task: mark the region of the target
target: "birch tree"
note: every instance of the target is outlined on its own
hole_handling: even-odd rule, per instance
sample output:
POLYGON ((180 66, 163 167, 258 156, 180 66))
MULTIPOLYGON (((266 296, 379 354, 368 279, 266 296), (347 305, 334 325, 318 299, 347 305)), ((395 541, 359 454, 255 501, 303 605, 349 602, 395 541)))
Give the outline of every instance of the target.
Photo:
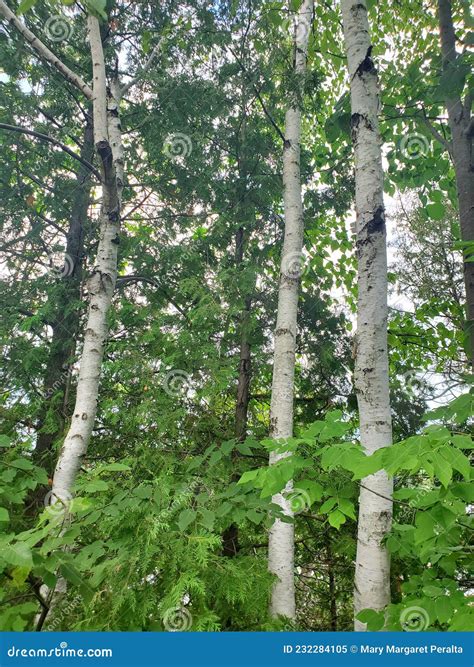
POLYGON ((95 265, 88 280, 89 307, 77 388, 76 401, 70 427, 60 452, 53 479, 53 496, 66 501, 71 498, 77 473, 85 456, 95 420, 98 398, 100 371, 108 332, 107 319, 117 276, 117 257, 119 241, 121 198, 121 191, 123 184, 123 155, 119 117, 120 92, 114 80, 110 87, 110 95, 107 91, 106 71, 99 22, 95 16, 88 15, 88 31, 93 71, 93 101, 94 143, 101 167, 102 185, 102 199, 99 221, 100 236, 95 265))
POLYGON ((151 66, 161 46, 160 41, 136 76, 122 87, 119 81, 116 67, 108 81, 99 21, 96 15, 89 14, 87 20, 87 31, 92 67, 93 82, 91 87, 66 65, 14 15, 5 2, 0 0, 0 12, 42 58, 60 72, 67 81, 75 86, 92 104, 95 151, 100 165, 102 195, 99 219, 99 241, 95 263, 87 282, 89 304, 77 388, 75 405, 70 425, 58 458, 53 479, 52 497, 66 504, 72 496, 75 480, 87 450, 96 417, 101 366, 108 333, 107 316, 111 303, 117 276, 117 259, 120 227, 121 197, 124 181, 124 160, 120 121, 120 105, 123 94, 131 89, 151 66))
MULTIPOLYGON (((34 455, 35 460, 43 465, 51 474, 55 465, 53 444, 64 431, 64 423, 67 412, 67 388, 71 375, 64 370, 70 365, 76 344, 75 338, 79 327, 79 311, 69 307, 70 302, 79 299, 82 279, 82 259, 84 239, 84 228, 88 210, 92 185, 89 168, 81 164, 77 177, 77 186, 71 208, 70 221, 67 236, 65 259, 69 264, 65 266, 64 276, 53 303, 55 315, 51 324, 53 332, 48 360, 44 378, 44 392, 46 397, 40 414, 38 435, 34 455), (58 425, 54 431, 42 429, 46 420, 48 412, 52 407, 52 398, 59 388, 63 391, 63 397, 61 414, 58 421, 58 425)), ((92 120, 87 116, 81 152, 81 157, 91 163, 94 150, 92 120)))
MULTIPOLYGON (((355 352, 355 386, 359 411, 361 444, 368 455, 392 442, 388 368, 387 335, 387 273, 386 234, 383 192, 383 174, 378 116, 378 91, 377 72, 371 56, 372 49, 366 5, 365 1, 342 0, 341 4, 345 44, 350 82, 352 139, 354 143, 358 276, 357 325, 355 352)), ((390 602, 390 563, 388 553, 381 540, 390 528, 392 517, 392 482, 383 470, 363 479, 360 490, 354 600, 355 614, 366 608, 382 610, 390 602)), ((355 620, 355 630, 365 630, 365 625, 355 620)))
MULTIPOLYGON (((280 273, 277 318, 275 334, 273 374, 270 415, 270 435, 273 439, 283 440, 293 436, 293 405, 298 296, 302 263, 303 233, 303 212, 300 170, 301 108, 302 86, 306 70, 307 50, 313 10, 313 0, 304 0, 298 11, 294 35, 294 70, 297 90, 291 93, 292 99, 285 116, 285 134, 283 153, 283 183, 285 228, 280 273)), ((273 589, 270 608, 273 615, 294 618, 296 612, 294 574, 294 525, 276 518, 269 535, 269 570, 278 577, 273 589)), ((283 494, 276 494, 273 498, 287 516, 292 517, 291 504, 286 496, 293 489, 290 481, 283 494)), ((271 452, 270 464, 276 463, 289 454, 271 452)))

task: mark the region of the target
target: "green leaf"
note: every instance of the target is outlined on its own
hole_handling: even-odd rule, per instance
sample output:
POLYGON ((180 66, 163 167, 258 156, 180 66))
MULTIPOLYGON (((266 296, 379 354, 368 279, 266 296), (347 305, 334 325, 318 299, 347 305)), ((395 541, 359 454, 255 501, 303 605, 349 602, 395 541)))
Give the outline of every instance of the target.
POLYGON ((199 467, 203 461, 205 457, 202 455, 193 458, 187 467, 188 471, 191 471, 199 467))
POLYGON ((235 440, 230 440, 222 443, 221 447, 221 451, 222 451, 224 455, 229 455, 235 446, 235 440))
POLYGON ((36 4, 37 0, 22 0, 22 1, 19 6, 17 12, 18 16, 26 12, 30 9, 36 4))
POLYGON ((98 480, 93 480, 85 484, 83 488, 87 492, 104 491, 108 491, 109 487, 108 483, 103 480, 96 479, 98 480))
POLYGON ((471 468, 469 459, 457 448, 448 446, 442 446, 439 450, 441 456, 446 461, 456 470, 462 474, 465 479, 470 480, 471 468))
POLYGON ((428 213, 429 217, 435 220, 441 220, 444 218, 446 210, 443 204, 439 202, 435 202, 427 205, 426 208, 426 212, 428 213))
POLYGON ((372 631, 380 631, 384 626, 385 621, 383 612, 378 612, 372 609, 365 609, 357 614, 356 618, 361 622, 367 624, 367 630, 372 631))
POLYGON ((153 487, 150 485, 141 485, 134 489, 133 494, 134 495, 142 499, 147 499, 151 498, 153 491, 153 487))
POLYGON ((452 484, 450 488, 451 491, 456 497, 460 498, 468 503, 474 503, 474 484, 466 482, 457 482, 452 484))
POLYGON ((240 479, 237 482, 239 485, 244 484, 255 479, 258 475, 260 470, 258 469, 248 471, 244 472, 240 479))
POLYGON ((251 448, 247 441, 243 441, 245 442, 241 442, 236 445, 237 449, 241 454, 246 455, 252 455, 253 453, 251 448))
POLYGON ((43 573, 43 579, 45 584, 51 589, 55 587, 57 582, 57 578, 55 574, 46 570, 43 573))
POLYGON ((7 509, 3 507, 0 507, 0 522, 8 522, 10 518, 9 515, 9 513, 7 509))
POLYGON ((116 462, 117 463, 111 463, 106 465, 101 468, 101 471, 130 471, 131 467, 125 464, 116 462))
POLYGON ((336 497, 332 497, 327 500, 323 503, 319 509, 319 514, 324 514, 330 511, 337 503, 337 499, 336 497))
POLYGON ((339 498, 338 502, 338 506, 341 511, 347 516, 355 520, 356 520, 355 510, 354 505, 352 502, 345 498, 339 498))
MULTIPOLYGON (((447 489, 452 478, 452 468, 446 459, 447 458, 442 456, 437 452, 431 452, 428 456, 433 464, 434 472, 443 486, 447 489)), ((427 469, 428 467, 424 458, 423 461, 427 469)))
POLYGON ((324 489, 319 483, 312 480, 302 480, 297 482, 297 487, 302 490, 306 492, 309 498, 311 506, 315 502, 320 501, 324 493, 324 489))
POLYGON ((474 439, 469 435, 452 435, 452 441, 454 445, 461 449, 474 449, 474 439))
POLYGON ((433 585, 430 585, 423 587, 423 593, 429 597, 434 598, 438 597, 445 594, 445 591, 441 588, 433 585))
POLYGON ((472 631, 472 627, 474 627, 474 615, 473 611, 468 608, 462 608, 456 612, 452 619, 451 624, 448 629, 448 631, 462 632, 465 631, 472 631))
POLYGON ((10 465, 19 469, 27 471, 31 470, 34 467, 31 461, 24 458, 18 458, 11 462, 10 465))
POLYGON ((189 525, 195 520, 197 514, 195 510, 189 509, 184 509, 180 514, 178 520, 178 525, 180 530, 184 532, 189 525))
POLYGON ((27 567, 31 568, 33 564, 31 551, 25 543, 17 542, 16 544, 7 546, 0 549, 0 558, 4 559, 9 564, 13 566, 23 567, 27 567))
POLYGON ((263 512, 259 512, 254 509, 250 510, 246 512, 246 517, 255 524, 258 525, 262 522, 265 517, 264 513, 263 512))
POLYGON ((216 515, 219 517, 222 517, 229 513, 232 509, 232 504, 228 502, 225 502, 220 505, 216 511, 216 515))
POLYGON ((453 614, 454 609, 450 598, 445 595, 437 598, 435 602, 435 608, 436 614, 438 621, 442 624, 447 623, 451 618, 453 614))
POLYGON ((211 531, 212 531, 216 517, 215 512, 207 509, 200 509, 201 519, 201 524, 206 528, 211 531))
POLYGON ((13 443, 11 439, 7 436, 3 434, 1 434, 0 437, 0 447, 5 448, 13 446, 13 443))
POLYGON ((150 49, 151 32, 147 30, 143 30, 141 34, 141 43, 143 51, 145 54, 149 53, 150 49))
POLYGON ((85 0, 86 5, 92 14, 97 16, 102 19, 107 20, 107 15, 105 11, 107 2, 107 0, 85 0))
POLYGON ((211 455, 209 459, 208 465, 211 467, 221 460, 224 453, 220 450, 215 450, 211 455))
POLYGON ((334 528, 339 529, 342 524, 345 523, 346 519, 345 515, 339 510, 335 510, 328 515, 328 520, 331 526, 336 527, 334 528))

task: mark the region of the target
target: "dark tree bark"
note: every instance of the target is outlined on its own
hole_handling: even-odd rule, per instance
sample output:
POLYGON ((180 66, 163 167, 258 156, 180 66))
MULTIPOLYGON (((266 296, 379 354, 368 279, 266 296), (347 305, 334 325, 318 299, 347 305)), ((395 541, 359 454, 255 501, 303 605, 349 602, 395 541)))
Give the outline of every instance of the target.
POLYGON ((328 534, 326 545, 327 564, 328 568, 329 587, 330 609, 329 607, 330 615, 330 625, 331 631, 337 631, 338 622, 337 609, 337 593, 334 572, 334 568, 333 557, 330 540, 330 536, 328 534))
MULTIPOLYGON (((460 95, 454 95, 446 100, 449 122, 452 138, 452 154, 456 178, 461 236, 463 243, 474 243, 474 157, 473 153, 474 119, 471 112, 472 104, 472 96, 468 93, 463 101, 460 95)), ((438 11, 441 47, 443 60, 443 69, 444 73, 454 72, 458 57, 456 49, 456 38, 453 24, 451 0, 438 0, 438 11)), ((467 318, 466 331, 468 338, 470 363, 474 369, 474 261, 474 249, 470 247, 464 251, 464 279, 466 295, 466 314, 467 318)))
MULTIPOLYGON (((242 311, 240 326, 241 335, 240 342, 239 365, 235 417, 234 435, 237 442, 243 442, 247 434, 248 409, 249 405, 251 368, 251 353, 248 332, 250 318, 251 298, 248 294, 245 298, 244 307, 242 311)), ((223 555, 229 557, 235 557, 239 551, 238 534, 238 528, 237 524, 231 524, 223 533, 222 537, 223 543, 223 555)), ((244 245, 244 228, 240 226, 235 237, 235 263, 237 267, 243 263, 244 245)), ((234 449, 234 458, 238 455, 234 449)), ((234 477, 238 480, 238 474, 234 477)))
MULTIPOLYGON (((235 437, 238 442, 243 442, 247 434, 247 426, 251 369, 251 355, 248 331, 250 322, 251 302, 251 297, 247 294, 241 316, 241 332, 237 397, 235 415, 235 437)), ((238 265, 242 264, 243 258, 244 234, 244 228, 240 227, 236 236, 236 253, 235 258, 238 265)))

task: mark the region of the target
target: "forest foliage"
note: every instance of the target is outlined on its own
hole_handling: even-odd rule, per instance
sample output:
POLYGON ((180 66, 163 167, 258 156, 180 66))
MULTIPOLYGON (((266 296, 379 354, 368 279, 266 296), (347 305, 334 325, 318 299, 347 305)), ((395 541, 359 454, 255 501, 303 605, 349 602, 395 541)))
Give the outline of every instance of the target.
POLYGON ((95 423, 72 493, 58 501, 52 494, 53 472, 73 415, 100 229, 103 166, 92 141, 92 102, 37 52, 11 23, 0 23, 0 171, 2 391, 0 401, 0 630, 350 630, 353 626, 353 589, 360 491, 366 477, 384 469, 394 482, 392 528, 383 541, 391 557, 390 603, 384 610, 364 609, 357 617, 370 630, 468 630, 473 628, 471 439, 473 408, 471 326, 464 281, 474 242, 463 235, 447 105, 459 97, 467 107, 472 148, 474 22, 468 1, 452 0, 452 9, 459 52, 448 68, 441 52, 436 1, 367 2, 380 88, 380 114, 389 251, 388 342, 393 444, 368 455, 361 445, 354 372, 357 275, 350 98, 339 2, 316 2, 309 32, 307 68, 303 81, 294 70, 294 24, 301 1, 237 0, 166 2, 108 0, 7 2, 23 24, 85 82, 94 80, 86 15, 98 18, 108 81, 121 81, 120 120, 125 164, 120 233, 116 236, 117 278, 109 310, 95 423), (301 111, 301 179, 304 215, 304 248, 288 269, 300 284, 295 370, 293 436, 282 441, 269 436, 274 343, 285 219, 282 183, 285 116, 289 98, 301 111), (267 569, 268 532, 276 519, 294 524, 296 619, 273 617, 268 608, 275 577, 267 569), (289 517, 274 498, 283 493, 293 512, 289 517))

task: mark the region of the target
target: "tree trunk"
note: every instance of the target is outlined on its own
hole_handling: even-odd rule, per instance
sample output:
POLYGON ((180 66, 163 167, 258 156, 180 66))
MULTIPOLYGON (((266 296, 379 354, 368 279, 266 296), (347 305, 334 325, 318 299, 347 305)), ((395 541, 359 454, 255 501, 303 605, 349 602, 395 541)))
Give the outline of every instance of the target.
MULTIPOLYGON (((239 369, 236 406, 235 415, 235 437, 238 442, 243 442, 247 434, 247 427, 250 383, 251 371, 251 357, 248 327, 250 322, 251 296, 247 295, 245 299, 244 307, 241 314, 241 333, 239 363, 239 369)), ((244 228, 240 227, 236 235, 236 265, 242 264, 243 258, 244 236, 244 228)))
MULTIPOLYGON (((474 119, 471 114, 472 98, 468 91, 464 102, 459 95, 446 100, 449 122, 452 138, 452 154, 456 178, 461 236, 462 242, 474 244, 474 157, 473 153, 474 119)), ((443 69, 444 73, 454 72, 458 55, 456 51, 456 38, 453 26, 452 11, 450 0, 438 0, 438 10, 441 46, 443 61, 443 69)), ((466 295, 466 313, 467 317, 466 332, 468 338, 469 360, 474 370, 474 260, 474 248, 470 247, 464 251, 464 279, 466 295)))
POLYGON ((107 316, 114 291, 117 273, 117 257, 120 224, 121 192, 123 185, 123 152, 120 133, 120 124, 118 112, 120 100, 118 85, 111 84, 109 97, 107 90, 104 58, 99 25, 96 17, 88 16, 88 29, 93 67, 93 92, 94 142, 101 166, 102 184, 102 204, 99 218, 100 236, 95 266, 87 283, 89 298, 89 307, 76 394, 76 400, 70 427, 59 456, 53 480, 53 497, 62 499, 67 503, 72 496, 75 480, 87 450, 97 412, 99 381, 105 345, 108 335, 107 316))
POLYGON ((337 592, 334 571, 334 563, 330 537, 328 534, 326 544, 326 550, 329 584, 329 597, 330 627, 331 631, 337 631, 338 622, 337 607, 337 592))
MULTIPOLYGON (((241 317, 241 332, 237 394, 235 412, 235 439, 239 442, 243 442, 247 435, 248 408, 250 395, 251 357, 250 345, 248 335, 248 328, 250 319, 251 297, 247 295, 241 317)), ((223 544, 223 555, 229 557, 235 557, 239 551, 238 532, 238 525, 233 523, 225 529, 222 536, 223 544)), ((239 227, 235 239, 235 262, 238 267, 243 261, 244 237, 244 227, 239 227)), ((237 482, 239 475, 235 474, 232 479, 237 482)), ((233 458, 237 458, 238 454, 234 449, 233 458)))
MULTIPOLYGON (((365 0, 342 0, 341 5, 351 93, 351 123, 355 157, 355 168, 357 231, 358 285, 355 384, 359 410, 361 442, 367 455, 392 443, 389 390, 387 338, 387 262, 381 145, 378 121, 378 87, 376 70, 372 61, 368 19, 365 0)), ((381 544, 384 535, 390 530, 392 517, 392 484, 385 472, 381 471, 364 479, 360 492, 354 600, 355 614, 366 608, 382 610, 390 602, 390 563, 388 551, 381 544)), ((355 630, 366 630, 365 625, 355 620, 355 630)))
MULTIPOLYGON (((270 436, 275 439, 286 439, 293 435, 293 401, 298 297, 302 258, 303 236, 303 214, 300 171, 301 102, 303 78, 306 70, 307 49, 313 9, 313 0, 304 0, 298 12, 294 41, 294 68, 298 81, 299 94, 292 99, 285 117, 285 137, 283 153, 283 178, 285 229, 280 274, 277 317, 275 336, 273 375, 270 414, 270 436)), ((277 519, 270 530, 269 539, 269 569, 277 578, 272 591, 270 609, 272 616, 281 616, 293 619, 296 613, 294 573, 294 525, 277 519)), ((292 513, 289 501, 280 493, 273 496, 273 502, 279 505, 285 514, 291 517, 292 513)), ((273 464, 288 455, 271 453, 269 464, 273 464)), ((291 491, 293 485, 290 481, 285 491, 291 491)))
MULTIPOLYGON (((66 406, 64 401, 71 360, 74 353, 79 324, 79 312, 77 308, 70 309, 70 304, 80 300, 84 230, 84 224, 87 217, 91 189, 90 170, 81 164, 78 173, 66 245, 66 261, 70 261, 67 272, 59 282, 58 289, 55 293, 55 302, 54 306, 55 316, 52 323, 53 335, 44 380, 44 394, 45 398, 40 414, 38 436, 34 454, 35 463, 46 468, 50 475, 54 469, 54 456, 53 445, 63 432, 66 406), (48 413, 56 400, 58 392, 62 395, 61 408, 57 410, 56 418, 59 423, 54 430, 42 430, 48 413)), ((88 119, 85 127, 81 157, 88 162, 92 162, 94 147, 92 121, 88 119)))

